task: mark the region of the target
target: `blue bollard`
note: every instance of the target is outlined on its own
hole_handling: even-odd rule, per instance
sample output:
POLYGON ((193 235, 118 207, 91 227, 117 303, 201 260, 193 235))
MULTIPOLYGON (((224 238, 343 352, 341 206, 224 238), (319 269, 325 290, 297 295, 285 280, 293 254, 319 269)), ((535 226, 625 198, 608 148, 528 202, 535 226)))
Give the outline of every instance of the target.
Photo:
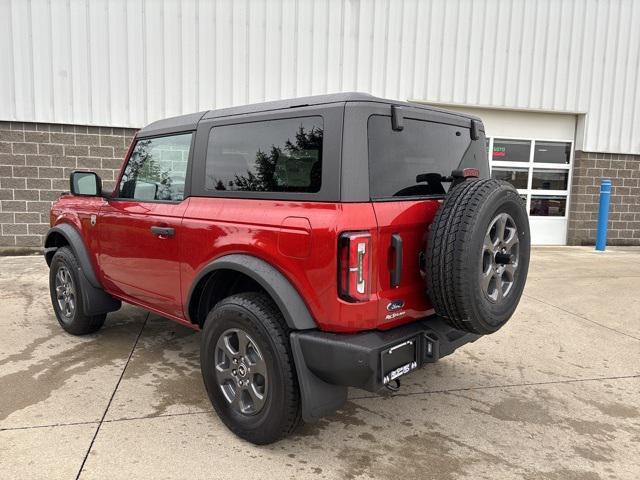
POLYGON ((610 179, 602 179, 601 184, 598 217, 596 243, 596 251, 605 251, 606 247, 608 216, 612 184, 610 179))

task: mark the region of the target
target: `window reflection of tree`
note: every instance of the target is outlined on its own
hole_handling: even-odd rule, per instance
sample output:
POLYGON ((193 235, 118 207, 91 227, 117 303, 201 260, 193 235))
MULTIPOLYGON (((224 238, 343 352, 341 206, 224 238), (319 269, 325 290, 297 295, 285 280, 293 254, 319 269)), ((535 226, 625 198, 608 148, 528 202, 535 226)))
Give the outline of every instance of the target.
POLYGON ((128 163, 122 178, 121 197, 126 198, 135 198, 136 186, 142 183, 152 185, 155 189, 154 199, 159 200, 173 200, 172 183, 172 179, 169 171, 162 171, 160 164, 154 158, 152 140, 142 140, 137 143, 135 150, 128 163))
POLYGON ((288 138, 283 147, 272 145, 268 153, 261 150, 257 151, 254 167, 255 173, 249 170, 244 174, 235 174, 233 180, 229 180, 227 186, 218 178, 213 178, 214 188, 218 190, 258 191, 294 191, 315 192, 319 190, 321 182, 321 152, 323 136, 323 128, 313 127, 307 132, 303 126, 300 126, 295 136, 294 143, 288 138), (311 155, 317 155, 310 171, 309 184, 304 186, 294 186, 290 185, 285 173, 278 169, 279 162, 297 159, 301 160, 311 155))

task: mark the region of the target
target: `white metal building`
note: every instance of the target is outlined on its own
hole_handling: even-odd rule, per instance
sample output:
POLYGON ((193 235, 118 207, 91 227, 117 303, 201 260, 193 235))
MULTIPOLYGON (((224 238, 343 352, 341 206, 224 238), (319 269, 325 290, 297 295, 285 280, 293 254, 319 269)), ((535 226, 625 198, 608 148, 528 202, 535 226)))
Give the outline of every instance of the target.
POLYGON ((140 127, 155 119, 189 112, 274 99, 342 91, 364 91, 379 96, 437 104, 475 112, 485 120, 496 175, 516 182, 530 209, 534 243, 566 243, 575 151, 639 155, 640 147, 640 1, 626 0, 51 0, 0 0, 0 120, 127 127, 140 127))

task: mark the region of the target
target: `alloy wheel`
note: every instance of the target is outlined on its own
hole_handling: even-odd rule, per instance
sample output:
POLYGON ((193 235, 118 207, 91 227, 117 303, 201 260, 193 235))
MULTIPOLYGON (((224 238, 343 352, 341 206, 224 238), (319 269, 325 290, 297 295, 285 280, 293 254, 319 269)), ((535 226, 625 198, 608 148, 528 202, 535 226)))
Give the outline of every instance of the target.
POLYGON ((244 415, 254 415, 260 412, 265 404, 268 392, 268 377, 266 363, 262 354, 255 341, 243 330, 235 328, 226 330, 218 339, 215 350, 215 366, 218 385, 227 401, 233 410, 244 415))
POLYGON ((71 319, 75 313, 76 305, 76 294, 74 282, 70 272, 66 266, 62 265, 58 269, 55 279, 55 284, 56 296, 60 312, 67 319, 71 319))
POLYGON ((517 227, 512 217, 506 213, 500 213, 490 223, 486 233, 483 246, 480 284, 483 291, 490 301, 494 303, 499 303, 510 294, 513 288, 519 261, 519 240, 517 227))

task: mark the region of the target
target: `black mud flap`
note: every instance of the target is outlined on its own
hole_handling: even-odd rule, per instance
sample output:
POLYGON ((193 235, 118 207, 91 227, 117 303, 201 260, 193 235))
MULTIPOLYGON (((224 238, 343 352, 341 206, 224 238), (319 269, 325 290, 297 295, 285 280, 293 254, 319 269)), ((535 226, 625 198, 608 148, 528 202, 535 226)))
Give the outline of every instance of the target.
POLYGON ((82 268, 78 267, 77 275, 80 280, 81 288, 83 311, 85 315, 95 315, 112 312, 121 308, 121 301, 114 298, 101 289, 93 286, 88 280, 82 268))
POLYGON ((330 415, 334 413, 343 406, 347 399, 348 387, 340 385, 334 385, 326 382, 317 377, 307 366, 300 344, 300 332, 293 332, 290 336, 291 346, 297 373, 302 402, 302 417, 305 422, 310 423, 316 422, 322 417, 330 415))

